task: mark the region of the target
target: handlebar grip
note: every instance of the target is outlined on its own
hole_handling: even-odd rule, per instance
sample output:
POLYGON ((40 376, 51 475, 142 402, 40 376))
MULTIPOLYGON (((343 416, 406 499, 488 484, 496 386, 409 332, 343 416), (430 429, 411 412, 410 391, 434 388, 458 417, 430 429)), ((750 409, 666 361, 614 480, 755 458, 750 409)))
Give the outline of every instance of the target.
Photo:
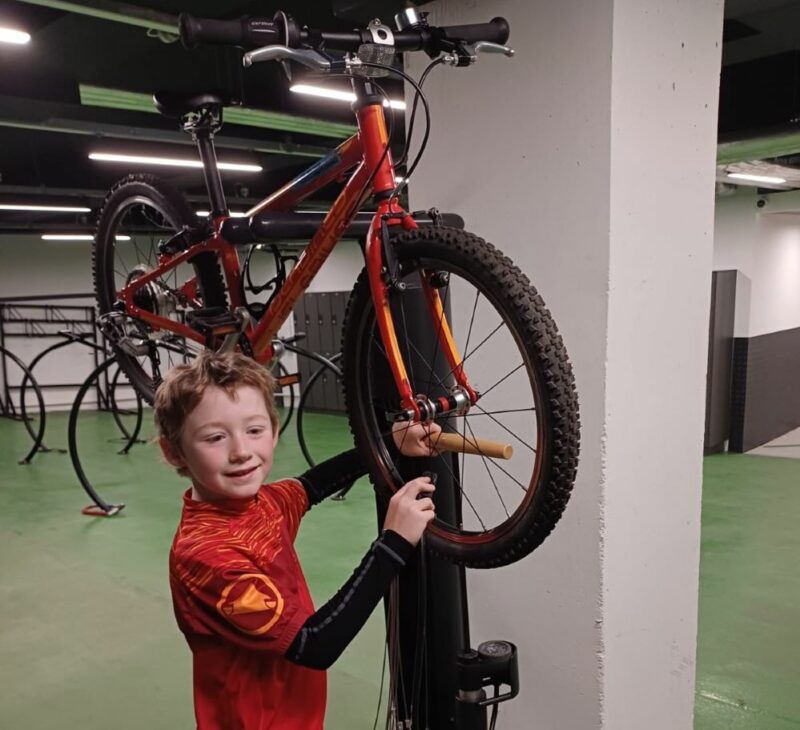
POLYGON ((201 45, 228 45, 250 47, 254 47, 284 43, 280 27, 270 18, 244 18, 233 20, 221 20, 197 17, 182 12, 179 16, 179 30, 181 41, 186 48, 195 48, 201 45))
POLYGON ((451 40, 460 40, 469 43, 481 41, 487 41, 504 45, 510 36, 510 27, 508 21, 501 17, 495 17, 488 23, 441 27, 440 29, 443 33, 445 38, 451 40))

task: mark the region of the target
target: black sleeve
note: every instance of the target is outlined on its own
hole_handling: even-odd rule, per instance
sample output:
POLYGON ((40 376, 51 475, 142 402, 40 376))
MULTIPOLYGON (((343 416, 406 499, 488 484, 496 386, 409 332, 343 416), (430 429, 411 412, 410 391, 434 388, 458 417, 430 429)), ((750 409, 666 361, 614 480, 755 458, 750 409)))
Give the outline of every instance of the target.
POLYGON ((323 606, 306 620, 285 654, 286 658, 297 664, 316 669, 328 669, 341 654, 360 630, 389 587, 393 579, 405 564, 414 550, 413 546, 396 532, 387 530, 374 542, 353 574, 337 593, 323 606))
POLYGON ((316 465, 297 478, 306 490, 310 507, 349 486, 358 478, 366 474, 367 469, 356 449, 353 449, 342 453, 316 465))

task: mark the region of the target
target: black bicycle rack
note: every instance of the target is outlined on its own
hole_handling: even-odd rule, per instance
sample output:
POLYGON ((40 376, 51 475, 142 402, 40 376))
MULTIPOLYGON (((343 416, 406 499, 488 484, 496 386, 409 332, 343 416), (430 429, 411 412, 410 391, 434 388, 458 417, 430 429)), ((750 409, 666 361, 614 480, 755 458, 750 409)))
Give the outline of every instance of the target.
POLYGON ((0 401, 0 416, 23 422, 26 429, 33 439, 33 445, 26 455, 19 460, 19 464, 28 464, 42 443, 46 420, 44 398, 40 387, 31 374, 30 370, 20 359, 4 346, 0 345, 0 357, 2 361, 2 370, 3 392, 0 401), (9 359, 19 368, 23 375, 23 383, 28 382, 36 395, 38 410, 38 428, 34 431, 30 421, 34 420, 28 413, 23 399, 20 400, 19 409, 15 407, 11 394, 12 387, 8 381, 8 363, 9 359))
POLYGON ((77 383, 40 383, 34 375, 35 368, 47 355, 77 342, 95 348, 95 364, 104 349, 97 341, 94 306, 64 304, 63 300, 88 298, 88 294, 21 297, 0 301, 0 348, 0 365, 3 377, 3 399, 0 405, 0 414, 22 421, 33 442, 32 448, 19 462, 27 465, 37 453, 67 453, 64 449, 48 447, 44 442, 46 419, 46 410, 43 394, 45 390, 78 387, 77 383), (39 352, 26 367, 8 350, 7 341, 13 338, 33 338, 39 340, 55 338, 59 341, 39 352), (22 369, 23 375, 19 384, 10 387, 7 375, 9 359, 22 369), (37 403, 37 415, 31 416, 28 412, 27 396, 29 389, 34 391, 37 403), (11 390, 19 391, 19 411, 14 407, 11 390))

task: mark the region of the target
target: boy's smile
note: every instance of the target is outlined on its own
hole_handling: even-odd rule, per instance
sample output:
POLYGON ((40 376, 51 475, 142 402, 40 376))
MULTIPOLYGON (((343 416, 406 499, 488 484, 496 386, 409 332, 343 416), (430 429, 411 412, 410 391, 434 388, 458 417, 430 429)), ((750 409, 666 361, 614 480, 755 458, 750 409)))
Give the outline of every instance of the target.
POLYGON ((192 499, 206 501, 228 498, 243 498, 255 495, 270 471, 278 433, 274 432, 263 396, 255 387, 239 386, 232 397, 216 386, 209 386, 196 408, 187 416, 180 438, 180 454, 162 439, 161 445, 168 461, 175 466, 187 468, 192 480, 192 499))

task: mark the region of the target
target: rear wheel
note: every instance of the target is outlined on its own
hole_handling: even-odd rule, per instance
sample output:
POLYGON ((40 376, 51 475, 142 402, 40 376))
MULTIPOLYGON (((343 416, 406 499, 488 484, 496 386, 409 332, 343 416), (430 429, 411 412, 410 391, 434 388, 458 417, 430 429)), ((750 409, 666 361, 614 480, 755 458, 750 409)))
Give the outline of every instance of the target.
MULTIPOLYGON (((152 403, 155 390, 163 374, 173 366, 194 356, 203 347, 165 330, 161 330, 128 315, 118 300, 118 292, 132 281, 150 272, 158 265, 159 245, 186 226, 196 225, 196 217, 183 196, 162 180, 150 175, 138 174, 128 176, 115 185, 107 196, 99 217, 93 252, 93 270, 96 295, 103 326, 120 366, 128 376, 131 383, 147 402, 152 403)), ((225 290, 216 255, 210 252, 200 254, 170 270, 138 291, 135 297, 137 308, 183 323, 188 311, 204 307, 227 307, 225 290), (197 287, 186 286, 196 277, 197 287)))
POLYGON ((423 282, 439 291, 456 345, 472 387, 479 393, 479 399, 464 416, 451 413, 437 419, 444 431, 460 435, 467 442, 483 439, 514 447, 511 458, 495 458, 486 454, 447 453, 427 460, 399 457, 389 435, 393 417, 401 408, 380 339, 366 273, 362 273, 350 298, 344 333, 344 372, 347 407, 354 437, 369 466, 374 485, 389 494, 426 469, 438 473, 437 518, 426 532, 429 548, 450 560, 473 567, 493 567, 514 562, 539 546, 555 526, 567 503, 577 468, 579 424, 574 378, 563 344, 545 304, 522 272, 490 244, 464 231, 444 228, 425 228, 405 233, 395 239, 394 247, 404 288, 391 293, 392 314, 413 393, 433 400, 449 394, 457 383, 439 345, 438 323, 432 321, 422 294, 423 282))

